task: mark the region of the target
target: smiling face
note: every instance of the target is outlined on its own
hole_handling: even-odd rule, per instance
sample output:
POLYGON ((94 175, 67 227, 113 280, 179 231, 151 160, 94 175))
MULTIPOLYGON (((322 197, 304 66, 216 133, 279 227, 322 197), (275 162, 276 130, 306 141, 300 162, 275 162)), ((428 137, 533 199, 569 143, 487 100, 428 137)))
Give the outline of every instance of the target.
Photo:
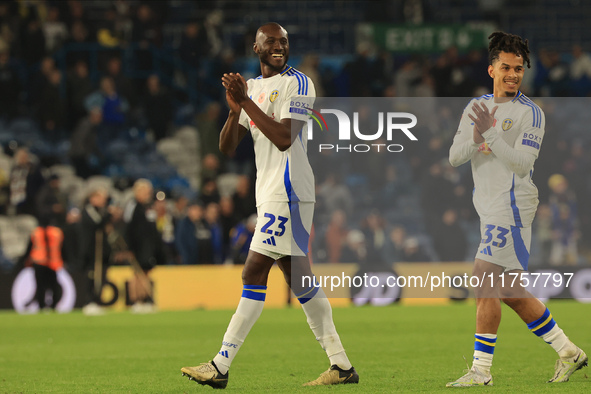
POLYGON ((256 41, 253 47, 254 51, 258 54, 260 60, 263 77, 270 77, 281 72, 286 65, 289 55, 289 48, 288 33, 284 28, 277 24, 268 24, 261 27, 257 32, 256 41))
POLYGON ((489 74, 494 81, 493 86, 493 92, 495 97, 515 97, 519 89, 523 79, 524 73, 524 60, 522 56, 512 53, 500 52, 497 60, 494 60, 492 65, 489 65, 488 70, 489 74))

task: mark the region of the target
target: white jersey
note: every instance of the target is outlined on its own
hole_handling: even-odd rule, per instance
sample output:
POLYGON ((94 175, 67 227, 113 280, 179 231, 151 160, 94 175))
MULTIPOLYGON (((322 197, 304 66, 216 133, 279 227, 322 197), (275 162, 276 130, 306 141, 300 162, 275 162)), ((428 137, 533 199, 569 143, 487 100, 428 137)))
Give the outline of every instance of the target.
POLYGON ((256 186, 256 198, 257 206, 267 202, 315 202, 314 176, 307 155, 307 130, 308 108, 312 108, 315 97, 315 89, 313 83, 307 76, 287 65, 283 72, 272 77, 251 79, 247 81, 248 90, 247 94, 265 114, 278 122, 285 118, 290 118, 306 122, 290 148, 282 152, 260 131, 244 110, 240 113, 239 123, 251 132, 254 144, 257 173, 256 186))
MULTIPOLYGON (((484 142, 475 150, 471 157, 471 164, 474 183, 473 202, 483 224, 505 224, 517 227, 530 227, 534 218, 538 203, 538 191, 532 180, 533 166, 525 177, 520 177, 505 165, 484 142)), ((475 116, 472 110, 472 105, 476 102, 484 103, 490 111, 497 106, 493 128, 509 146, 517 150, 524 151, 534 154, 537 159, 544 134, 545 120, 543 111, 534 103, 519 91, 515 98, 505 103, 495 103, 493 95, 485 95, 471 101, 464 111, 460 123, 459 129, 453 141, 454 146, 464 143, 468 140, 473 141, 473 132, 474 124, 467 114, 475 116)))

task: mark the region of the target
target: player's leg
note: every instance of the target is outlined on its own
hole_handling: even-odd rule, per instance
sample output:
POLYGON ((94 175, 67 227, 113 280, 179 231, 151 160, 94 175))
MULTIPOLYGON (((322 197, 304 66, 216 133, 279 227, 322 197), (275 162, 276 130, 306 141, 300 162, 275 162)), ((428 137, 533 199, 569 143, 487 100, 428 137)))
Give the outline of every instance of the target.
POLYGON ((481 285, 474 289, 475 293, 477 309, 476 316, 476 329, 474 346, 473 363, 471 368, 464 376, 453 382, 448 382, 447 387, 463 387, 489 385, 493 384, 490 370, 492 363, 497 337, 497 332, 501 318, 501 309, 498 284, 500 276, 505 269, 501 266, 476 258, 472 275, 477 277, 486 279, 481 285))
POLYGON ((350 362, 343 347, 332 318, 332 309, 330 303, 324 294, 321 288, 314 286, 314 276, 311 270, 307 256, 287 256, 277 261, 286 281, 300 302, 307 317, 307 321, 317 340, 325 351, 330 361, 331 368, 317 379, 307 385, 320 385, 344 383, 358 383, 359 377, 350 362))
MULTIPOLYGON (((587 365, 588 358, 584 351, 573 344, 554 320, 548 308, 521 285, 517 285, 512 287, 507 286, 501 289, 501 295, 503 302, 513 309, 527 325, 530 330, 536 335, 541 338, 553 348, 558 353, 559 357, 555 366, 555 374, 548 382, 566 382, 575 371, 587 365)), ((505 279, 505 283, 510 283, 513 277, 505 279)))
POLYGON ((189 376, 189 380, 194 380, 198 383, 216 388, 225 388, 228 381, 228 372, 232 362, 251 329, 262 312, 266 295, 268 274, 275 260, 260 253, 250 250, 242 273, 243 285, 243 292, 235 314, 234 314, 224 335, 221 349, 211 362, 204 363, 196 367, 185 367, 181 369, 184 376, 189 376))

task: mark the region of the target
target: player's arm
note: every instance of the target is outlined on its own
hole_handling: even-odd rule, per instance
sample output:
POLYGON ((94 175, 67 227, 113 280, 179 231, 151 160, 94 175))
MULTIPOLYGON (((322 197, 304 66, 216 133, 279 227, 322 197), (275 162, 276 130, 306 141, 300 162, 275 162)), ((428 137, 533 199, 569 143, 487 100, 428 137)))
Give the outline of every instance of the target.
POLYGON ((478 150, 478 147, 484 142, 484 138, 479 133, 475 132, 474 128, 470 123, 469 117, 467 116, 471 102, 466 108, 463 113, 458 130, 453 140, 449 155, 449 161, 452 166, 457 167, 469 161, 478 150))
POLYGON ((232 154, 236 149, 248 131, 243 125, 239 124, 240 112, 237 113, 231 110, 220 134, 219 148, 222 153, 226 155, 232 154))
MULTIPOLYGON (((246 118, 241 115, 242 108, 235 102, 229 92, 226 89, 226 99, 230 108, 229 114, 220 134, 219 148, 222 153, 226 155, 232 154, 235 150, 248 131, 246 127, 239 121, 243 120, 246 123, 246 118)), ((224 74, 222 81, 223 86, 228 90, 228 87, 224 79, 228 74, 224 74)))
POLYGON ((248 99, 244 102, 242 107, 263 134, 281 151, 287 150, 291 145, 297 136, 297 133, 292 133, 292 127, 296 130, 301 130, 304 124, 304 122, 287 118, 282 118, 279 123, 269 117, 251 100, 248 99))
POLYGON ((292 142, 291 123, 291 119, 285 119, 285 121, 277 122, 266 115, 247 95, 247 84, 243 77, 239 74, 225 74, 222 80, 225 88, 226 86, 227 94, 241 109, 245 111, 257 127, 280 151, 285 151, 290 147, 292 142))
MULTIPOLYGON (((525 116, 519 126, 521 131, 520 135, 517 139, 514 147, 510 146, 502 137, 502 134, 492 126, 487 129, 482 134, 489 147, 496 157, 513 172, 522 178, 528 175, 537 157, 543 136, 545 123, 543 114, 540 110, 535 119, 532 111, 525 116)), ((494 109, 492 114, 494 116, 494 109)))

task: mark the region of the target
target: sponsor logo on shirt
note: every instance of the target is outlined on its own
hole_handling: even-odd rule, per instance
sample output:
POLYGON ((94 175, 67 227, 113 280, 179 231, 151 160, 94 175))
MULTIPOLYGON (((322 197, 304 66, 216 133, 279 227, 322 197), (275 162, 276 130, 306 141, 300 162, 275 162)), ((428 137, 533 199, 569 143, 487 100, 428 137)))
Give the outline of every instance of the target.
POLYGON ((532 133, 523 133, 522 145, 530 146, 539 150, 540 148, 541 137, 532 133))
POLYGON ((259 96, 257 101, 258 101, 259 104, 262 104, 264 101, 266 94, 265 92, 261 92, 259 96))
POLYGON ((493 152, 492 151, 489 147, 485 141, 484 143, 479 146, 478 151, 479 152, 485 154, 483 155, 488 155, 493 152))

